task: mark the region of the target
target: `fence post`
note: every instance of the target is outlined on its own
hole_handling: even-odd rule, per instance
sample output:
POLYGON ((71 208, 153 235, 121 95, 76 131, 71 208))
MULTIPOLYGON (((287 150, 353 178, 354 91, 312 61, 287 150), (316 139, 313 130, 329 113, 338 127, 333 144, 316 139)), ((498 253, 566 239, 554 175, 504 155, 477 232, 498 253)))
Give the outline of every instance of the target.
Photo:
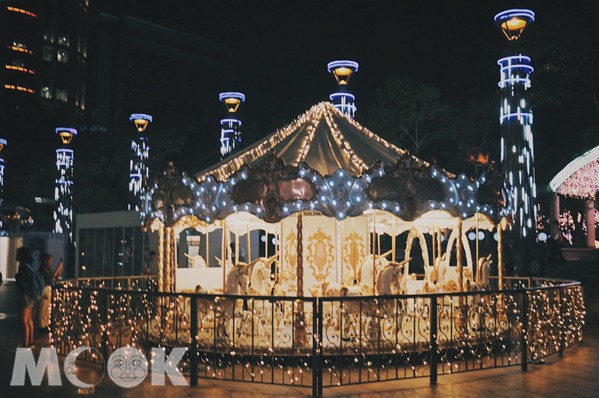
POLYGON ((198 384, 198 316, 198 301, 196 296, 192 296, 190 302, 191 300, 191 322, 190 326, 191 340, 191 344, 189 352, 190 364, 190 385, 194 386, 198 384))
POLYGON ((561 288, 557 291, 559 303, 559 321, 558 323, 560 340, 559 351, 559 356, 563 358, 565 348, 566 322, 564 316, 564 304, 563 306, 564 301, 562 300, 565 289, 561 288))
POLYGON ((528 294, 526 290, 521 290, 522 297, 521 314, 522 323, 521 334, 521 371, 528 371, 528 344, 527 340, 528 336, 528 322, 529 324, 528 315, 528 306, 529 302, 528 298, 528 294))
POLYGON ((430 356, 429 360, 430 368, 430 384, 437 384, 437 359, 438 344, 437 339, 438 321, 438 317, 437 296, 431 296, 430 311, 430 356))
POLYGON ((109 311, 108 308, 109 302, 108 297, 109 295, 107 291, 103 291, 104 297, 102 309, 102 330, 103 328, 102 337, 102 354, 106 361, 109 357, 108 352, 108 346, 109 342, 107 324, 108 326, 108 315, 109 311))
POLYGON ((322 301, 317 298, 313 302, 313 327, 312 325, 313 333, 313 365, 312 392, 312 396, 318 397, 322 396, 322 346, 321 342, 322 336, 322 301))
MULTIPOLYGON (((60 284, 55 284, 52 288, 51 300, 50 305, 50 328, 52 337, 50 341, 51 345, 55 346, 56 328, 56 323, 55 319, 57 315, 56 316, 57 310, 54 308, 57 301, 56 297, 59 293, 59 289, 63 286, 60 284)), ((65 336, 60 336, 63 337, 65 336)))

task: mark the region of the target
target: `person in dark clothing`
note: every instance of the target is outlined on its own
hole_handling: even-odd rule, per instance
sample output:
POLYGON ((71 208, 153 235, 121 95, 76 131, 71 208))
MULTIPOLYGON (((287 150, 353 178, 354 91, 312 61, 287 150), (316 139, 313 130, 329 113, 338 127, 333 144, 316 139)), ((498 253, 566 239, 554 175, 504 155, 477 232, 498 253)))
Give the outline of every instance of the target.
POLYGON ((23 327, 22 332, 22 341, 23 347, 32 347, 34 339, 34 325, 32 315, 34 306, 37 300, 33 291, 33 270, 32 265, 33 259, 29 250, 27 247, 19 247, 16 252, 16 260, 20 265, 17 273, 15 276, 21 299, 21 305, 20 314, 23 327))
POLYGON ((44 279, 45 286, 43 296, 39 302, 39 306, 37 314, 38 323, 41 331, 46 333, 49 332, 49 326, 51 306, 50 306, 52 294, 52 286, 57 278, 60 276, 63 268, 62 258, 55 270, 52 269, 53 257, 50 253, 43 253, 40 257, 40 266, 39 270, 44 279))

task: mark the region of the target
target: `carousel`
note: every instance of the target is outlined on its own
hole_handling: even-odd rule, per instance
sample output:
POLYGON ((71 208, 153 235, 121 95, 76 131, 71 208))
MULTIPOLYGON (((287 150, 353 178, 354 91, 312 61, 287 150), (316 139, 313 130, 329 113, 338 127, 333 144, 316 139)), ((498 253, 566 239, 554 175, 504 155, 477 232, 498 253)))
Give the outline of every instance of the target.
POLYGON ((158 290, 165 292, 189 291, 200 293, 311 297, 350 295, 379 295, 466 291, 483 288, 489 284, 491 253, 480 253, 478 238, 473 249, 467 237, 468 232, 494 231, 498 242, 497 259, 499 290, 502 286, 502 232, 508 224, 509 209, 505 187, 500 177, 491 169, 473 179, 463 174, 456 175, 422 161, 371 132, 326 101, 314 106, 291 123, 244 150, 193 176, 177 172, 172 163, 153 184, 147 198, 146 227, 158 233, 158 290), (182 244, 191 229, 194 245, 181 250, 182 244))

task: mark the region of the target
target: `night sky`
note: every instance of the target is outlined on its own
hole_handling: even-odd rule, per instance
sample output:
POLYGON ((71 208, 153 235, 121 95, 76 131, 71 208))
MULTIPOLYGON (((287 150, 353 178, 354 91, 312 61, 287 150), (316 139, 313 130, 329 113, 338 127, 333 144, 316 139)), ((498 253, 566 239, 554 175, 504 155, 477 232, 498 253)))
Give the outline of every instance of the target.
MULTIPOLYGON (((248 145, 282 127, 316 103, 326 100, 336 88, 335 80, 326 70, 327 62, 337 59, 350 59, 359 62, 361 68, 351 81, 350 88, 357 98, 357 121, 369 127, 364 117, 366 109, 375 105, 376 93, 388 75, 398 75, 439 87, 444 100, 456 102, 480 99, 481 108, 491 116, 489 133, 491 149, 497 153, 499 148, 499 72, 497 61, 506 52, 506 40, 493 22, 493 15, 508 8, 527 7, 535 10, 536 20, 526 31, 521 41, 536 70, 532 77, 536 172, 540 191, 558 171, 577 155, 599 144, 599 26, 595 17, 599 8, 593 0, 576 0, 566 3, 551 0, 521 2, 466 0, 440 1, 436 0, 402 1, 308 0, 296 1, 248 0, 215 1, 100 0, 95 3, 100 11, 121 17, 129 16, 221 43, 232 52, 234 67, 233 81, 219 90, 245 92, 247 100, 240 109, 244 143, 248 145), (593 89, 597 93, 593 102, 593 89)), ((208 115, 210 120, 198 121, 192 111, 178 126, 164 122, 178 118, 152 110, 154 121, 149 132, 154 158, 161 152, 159 135, 178 134, 180 126, 194 126, 181 152, 166 154, 156 160, 151 172, 154 176, 159 174, 166 158, 175 158, 180 169, 194 175, 219 159, 218 137, 221 131, 217 121, 223 114, 208 115)), ((114 186, 118 186, 117 195, 104 188, 105 197, 96 194, 98 186, 106 186, 108 177, 99 174, 92 178, 86 178, 86 163, 78 161, 75 177, 78 181, 79 209, 84 212, 122 209, 126 204, 126 171, 121 181, 109 181, 114 186)), ((159 103, 179 102, 192 109, 195 101, 182 96, 174 98, 170 93, 158 91, 153 93, 159 103)), ((35 183, 40 186, 35 196, 51 196, 49 161, 31 163, 47 169, 47 184, 35 183)), ((95 149, 85 134, 81 134, 74 145, 95 149)), ((112 161, 114 168, 126 170, 127 162, 112 161)), ((5 188, 7 198, 14 195, 14 182, 5 188)), ((90 158, 106 155, 81 151, 81 156, 90 158)), ((219 101, 217 90, 206 101, 219 101)), ((387 139, 386 132, 371 129, 387 139)), ((180 70, 184 74, 194 74, 195 70, 180 70)), ((123 135, 122 131, 116 130, 108 134, 123 135)), ((122 144, 122 158, 128 146, 122 144)), ((20 198, 18 203, 31 206, 20 198)))
MULTIPOLYGON (((376 87, 381 87, 386 75, 395 74, 438 86, 445 97, 463 98, 473 93, 499 100, 497 60, 505 49, 506 41, 493 23, 493 17, 497 12, 516 6, 529 7, 536 12, 537 19, 522 38, 532 54, 535 67, 535 54, 544 57, 543 53, 556 42, 562 47, 570 45, 599 49, 599 34, 593 16, 597 6, 587 0, 567 2, 543 1, 519 2, 462 0, 452 1, 254 1, 176 1, 172 2, 142 1, 114 1, 103 4, 106 11, 138 17, 221 42, 233 50, 236 70, 234 84, 222 90, 240 90, 248 96, 241 115, 251 131, 244 131, 246 142, 254 141, 286 123, 315 103, 326 99, 335 87, 334 79, 325 71, 327 62, 336 59, 351 59, 360 62, 360 70, 351 83, 351 90, 357 97, 358 112, 355 118, 360 122, 360 108, 373 105, 376 87)), ((536 109, 534 128, 539 181, 546 184, 553 175, 579 152, 598 144, 596 126, 599 112, 591 107, 591 101, 569 102, 536 109), (581 112, 586 122, 580 124, 581 112)), ((533 91, 540 84, 533 73, 533 91)), ((488 111, 498 114, 498 105, 488 111)), ((586 88, 572 87, 573 92, 586 88)), ((573 85, 586 83, 577 80, 573 85)))

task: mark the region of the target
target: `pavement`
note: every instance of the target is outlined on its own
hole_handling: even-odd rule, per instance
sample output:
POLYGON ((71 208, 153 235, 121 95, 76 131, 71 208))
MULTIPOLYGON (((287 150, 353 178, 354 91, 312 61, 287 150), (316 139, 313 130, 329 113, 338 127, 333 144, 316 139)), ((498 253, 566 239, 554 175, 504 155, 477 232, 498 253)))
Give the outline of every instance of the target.
MULTIPOLYGON (((528 372, 522 372, 519 366, 449 375, 440 375, 436 385, 430 385, 428 378, 394 381, 328 388, 322 392, 325 397, 407 397, 411 398, 432 397, 458 397, 462 398, 501 397, 599 397, 599 302, 587 303, 587 320, 584 331, 584 341, 581 345, 568 349, 562 358, 556 355, 546 359, 544 364, 530 364, 528 372)), ((166 386, 155 386, 150 383, 150 377, 135 388, 123 388, 116 385, 108 377, 104 377, 93 392, 93 396, 111 398, 125 397, 174 398, 199 397, 232 397, 247 398, 270 397, 302 397, 311 395, 311 388, 306 388, 200 379, 198 387, 172 386, 168 380, 166 386)), ((67 380, 61 369, 62 386, 48 386, 46 377, 41 386, 33 386, 27 381, 26 386, 10 387, 16 348, 20 342, 19 323, 16 315, 15 284, 6 283, 0 287, 0 396, 4 398, 13 397, 76 397, 81 395, 67 380)), ((37 332, 35 353, 48 344, 47 337, 37 332)))

